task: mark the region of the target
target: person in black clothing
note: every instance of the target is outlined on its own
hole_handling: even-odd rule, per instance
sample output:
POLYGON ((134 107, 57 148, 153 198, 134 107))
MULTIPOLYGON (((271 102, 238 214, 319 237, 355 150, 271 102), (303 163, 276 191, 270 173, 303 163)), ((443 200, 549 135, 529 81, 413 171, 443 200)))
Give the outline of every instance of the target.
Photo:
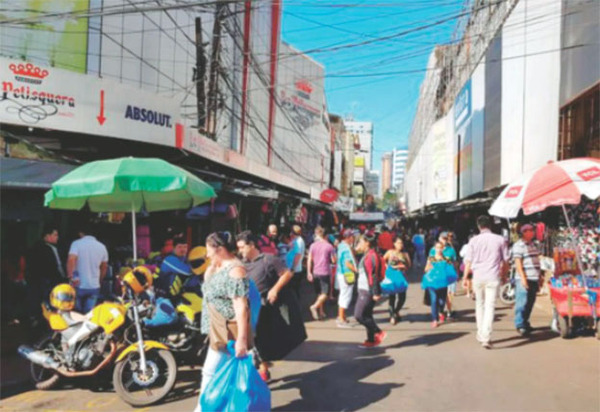
POLYGON ((48 299, 49 294, 53 287, 61 283, 68 282, 65 272, 63 264, 59 256, 56 246, 59 238, 58 231, 55 226, 48 225, 43 228, 42 238, 29 250, 26 259, 26 280, 28 288, 29 312, 29 316, 34 326, 41 317, 41 304, 43 300, 48 299))
POLYGON ((249 230, 237 235, 237 246, 247 272, 248 276, 255 282, 261 296, 262 305, 256 329, 255 342, 259 360, 259 374, 263 380, 268 381, 270 377, 268 362, 282 359, 292 350, 305 340, 307 336, 302 319, 300 307, 295 294, 288 285, 293 276, 291 270, 287 268, 282 260, 274 255, 262 253, 258 247, 258 239, 249 230))

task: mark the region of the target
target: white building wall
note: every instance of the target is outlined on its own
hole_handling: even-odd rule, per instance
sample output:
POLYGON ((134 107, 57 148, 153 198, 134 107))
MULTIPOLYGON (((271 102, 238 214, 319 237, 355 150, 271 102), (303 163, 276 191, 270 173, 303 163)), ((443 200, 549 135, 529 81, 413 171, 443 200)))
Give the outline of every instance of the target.
POLYGON ((507 20, 502 31, 503 38, 502 63, 502 184, 509 183, 524 172, 543 165, 550 160, 555 160, 557 155, 559 114, 561 26, 561 0, 521 0, 507 20))

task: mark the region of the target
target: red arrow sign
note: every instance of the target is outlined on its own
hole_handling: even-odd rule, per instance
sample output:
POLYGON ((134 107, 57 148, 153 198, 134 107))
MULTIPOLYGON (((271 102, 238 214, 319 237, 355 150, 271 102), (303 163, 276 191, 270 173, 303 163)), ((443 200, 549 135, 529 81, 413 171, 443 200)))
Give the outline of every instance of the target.
POLYGON ((104 115, 104 90, 101 90, 100 93, 100 113, 97 117, 97 119, 100 125, 103 125, 106 119, 104 115))

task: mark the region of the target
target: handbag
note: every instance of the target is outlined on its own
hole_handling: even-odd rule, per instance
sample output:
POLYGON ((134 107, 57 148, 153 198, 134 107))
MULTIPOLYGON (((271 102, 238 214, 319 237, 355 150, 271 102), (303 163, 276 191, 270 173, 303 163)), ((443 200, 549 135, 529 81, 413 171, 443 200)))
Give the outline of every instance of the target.
MULTIPOLYGON (((232 340, 236 341, 238 336, 238 325, 236 320, 228 320, 218 311, 214 305, 207 303, 207 307, 209 312, 210 323, 209 330, 209 340, 211 349, 218 351, 222 351, 226 349, 228 341, 232 340)), ((247 324, 248 331, 247 336, 247 347, 249 351, 253 346, 253 337, 249 314, 248 313, 247 324)))
POLYGON ((347 285, 353 285, 356 281, 356 275, 353 271, 350 271, 343 273, 344 279, 347 285))

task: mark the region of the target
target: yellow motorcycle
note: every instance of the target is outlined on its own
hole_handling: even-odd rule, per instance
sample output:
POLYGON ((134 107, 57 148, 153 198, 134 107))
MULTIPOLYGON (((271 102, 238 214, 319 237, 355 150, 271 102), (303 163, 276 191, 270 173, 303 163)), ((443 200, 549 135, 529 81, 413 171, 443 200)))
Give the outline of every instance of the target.
POLYGON ((177 368, 175 359, 167 346, 159 342, 143 339, 140 318, 144 309, 137 297, 152 285, 152 275, 146 267, 137 267, 125 275, 123 280, 125 292, 129 302, 127 306, 120 302, 103 302, 84 315, 73 311, 75 303, 75 291, 72 286, 65 284, 55 286, 50 295, 50 302, 42 305, 43 314, 53 332, 51 336, 46 337, 33 347, 23 345, 19 347, 19 353, 31 362, 31 372, 37 388, 44 390, 57 386, 62 377, 75 378, 95 376, 114 365, 112 380, 117 394, 128 404, 138 407, 150 405, 163 399, 172 389, 176 380, 177 368), (127 345, 122 335, 132 321, 135 327, 137 342, 127 345))

